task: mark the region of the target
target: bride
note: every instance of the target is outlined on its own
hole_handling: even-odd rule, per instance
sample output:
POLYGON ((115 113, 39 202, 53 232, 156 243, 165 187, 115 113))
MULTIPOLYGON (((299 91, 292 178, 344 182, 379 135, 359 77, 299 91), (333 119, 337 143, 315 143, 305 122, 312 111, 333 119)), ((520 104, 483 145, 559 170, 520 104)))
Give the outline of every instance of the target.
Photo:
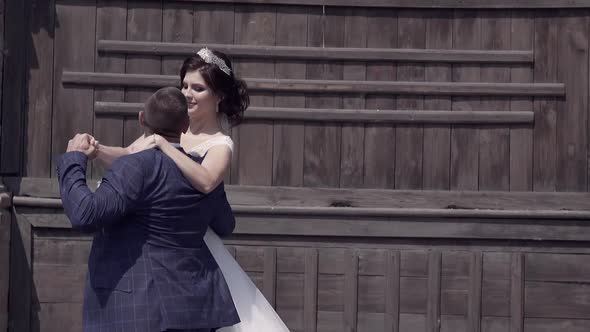
MULTIPOLYGON (((234 76, 230 60, 224 53, 204 48, 184 61, 180 70, 181 91, 187 99, 190 122, 189 130, 181 137, 181 145, 187 153, 204 158, 200 165, 158 135, 138 138, 133 144, 126 148, 117 148, 98 145, 98 159, 109 165, 115 159, 124 154, 137 152, 145 149, 157 147, 173 160, 194 188, 204 193, 209 193, 222 183, 224 175, 228 172, 233 150, 233 141, 227 134, 230 127, 239 124, 242 120, 244 112, 250 103, 244 82, 234 76)), ((222 332, 276 332, 289 331, 272 307, 227 250, 217 235, 210 228, 205 235, 204 240, 221 269, 228 285, 241 322, 233 326, 216 330, 222 332)))

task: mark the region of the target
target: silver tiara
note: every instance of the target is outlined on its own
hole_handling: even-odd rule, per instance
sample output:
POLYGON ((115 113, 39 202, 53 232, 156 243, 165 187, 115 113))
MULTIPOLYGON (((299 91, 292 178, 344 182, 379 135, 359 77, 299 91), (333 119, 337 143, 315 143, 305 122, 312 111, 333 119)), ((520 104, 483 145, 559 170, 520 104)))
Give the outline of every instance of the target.
POLYGON ((221 70, 229 76, 231 76, 231 70, 226 64, 223 59, 222 59, 215 55, 212 51, 207 48, 202 48, 202 49, 197 52, 197 53, 206 63, 213 64, 217 65, 219 68, 221 70))

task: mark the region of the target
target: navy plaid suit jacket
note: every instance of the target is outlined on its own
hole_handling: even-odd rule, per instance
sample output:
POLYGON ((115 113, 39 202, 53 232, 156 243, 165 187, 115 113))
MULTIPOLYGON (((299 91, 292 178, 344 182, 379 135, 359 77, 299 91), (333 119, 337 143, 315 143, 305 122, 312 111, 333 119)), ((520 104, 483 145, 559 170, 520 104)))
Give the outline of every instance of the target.
POLYGON ((169 329, 215 328, 234 325, 240 321, 223 274, 202 239, 209 225, 221 236, 230 234, 233 230, 235 222, 222 184, 207 196, 196 191, 184 177, 172 160, 155 148, 119 158, 114 163, 94 194, 86 186, 86 156, 79 152, 69 152, 60 157, 58 163, 58 176, 64 209, 74 228, 95 233, 89 260, 84 302, 84 331, 159 331, 169 329))

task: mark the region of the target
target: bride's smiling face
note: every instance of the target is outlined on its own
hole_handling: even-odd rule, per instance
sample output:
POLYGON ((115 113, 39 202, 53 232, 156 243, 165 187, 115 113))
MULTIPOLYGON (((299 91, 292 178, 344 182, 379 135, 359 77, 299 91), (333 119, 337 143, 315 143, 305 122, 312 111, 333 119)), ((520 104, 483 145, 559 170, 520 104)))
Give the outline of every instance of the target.
POLYGON ((201 119, 211 117, 216 117, 217 106, 220 100, 209 87, 198 70, 187 72, 182 83, 182 93, 186 98, 188 106, 188 114, 191 119, 201 119))

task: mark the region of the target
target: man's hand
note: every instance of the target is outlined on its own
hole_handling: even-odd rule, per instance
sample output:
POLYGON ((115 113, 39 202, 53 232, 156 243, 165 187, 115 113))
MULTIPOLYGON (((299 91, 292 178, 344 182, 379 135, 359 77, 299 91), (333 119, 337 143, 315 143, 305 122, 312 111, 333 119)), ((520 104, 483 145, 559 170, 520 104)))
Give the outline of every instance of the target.
POLYGON ((67 152, 76 151, 82 152, 91 160, 95 158, 98 152, 98 142, 91 135, 87 134, 76 134, 68 143, 67 152))

